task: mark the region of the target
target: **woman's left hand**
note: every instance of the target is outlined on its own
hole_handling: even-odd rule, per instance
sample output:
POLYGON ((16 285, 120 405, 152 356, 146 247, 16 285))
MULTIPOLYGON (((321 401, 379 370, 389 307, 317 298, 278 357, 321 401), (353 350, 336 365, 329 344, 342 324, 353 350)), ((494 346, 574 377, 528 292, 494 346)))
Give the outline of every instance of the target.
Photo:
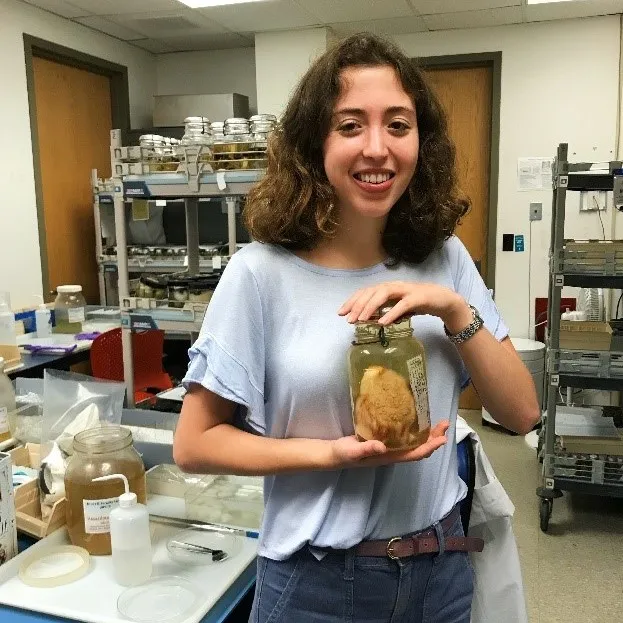
POLYGON ((396 281, 380 284, 359 290, 352 295, 338 311, 339 315, 346 316, 349 323, 368 320, 372 314, 390 300, 398 301, 393 308, 379 320, 379 324, 386 325, 393 322, 402 316, 411 315, 433 315, 439 317, 451 333, 458 332, 470 324, 473 318, 472 313, 466 301, 456 292, 448 288, 434 284, 396 281))

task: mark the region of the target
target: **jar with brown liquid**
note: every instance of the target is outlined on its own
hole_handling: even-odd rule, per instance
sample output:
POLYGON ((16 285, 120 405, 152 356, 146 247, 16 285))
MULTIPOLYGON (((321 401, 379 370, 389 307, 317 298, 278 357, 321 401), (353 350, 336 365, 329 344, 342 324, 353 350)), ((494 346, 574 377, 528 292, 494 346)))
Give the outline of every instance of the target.
POLYGON ((144 465, 140 456, 132 444, 133 439, 131 431, 120 426, 103 425, 96 428, 86 430, 76 435, 73 442, 74 453, 68 463, 65 474, 66 510, 67 527, 72 544, 85 548, 92 555, 111 555, 111 542, 108 516, 111 510, 117 506, 119 496, 124 492, 124 483, 120 480, 93 482, 93 478, 115 474, 124 474, 128 479, 130 490, 137 495, 138 503, 146 504, 146 482, 144 465))
POLYGON ((348 353, 349 375, 355 434, 362 440, 380 440, 391 450, 416 448, 427 440, 430 432, 430 421, 425 351, 423 345, 413 334, 410 317, 403 317, 385 327, 377 322, 393 305, 389 304, 379 310, 367 321, 358 323, 355 328, 355 339, 348 353))

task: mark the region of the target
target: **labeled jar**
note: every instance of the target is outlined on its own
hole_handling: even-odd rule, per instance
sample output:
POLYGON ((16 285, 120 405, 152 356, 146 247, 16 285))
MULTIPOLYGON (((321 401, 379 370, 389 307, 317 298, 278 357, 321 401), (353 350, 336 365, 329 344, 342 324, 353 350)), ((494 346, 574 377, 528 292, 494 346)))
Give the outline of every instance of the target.
POLYGON ((77 334, 82 332, 82 324, 85 320, 85 312, 86 302, 82 294, 82 286, 78 285, 63 285, 57 287, 57 296, 54 303, 55 322, 54 333, 58 333, 77 334))
POLYGON ((355 339, 349 351, 348 360, 349 377, 355 434, 361 440, 381 440, 390 450, 416 448, 428 439, 431 425, 430 421, 425 349, 422 344, 414 335, 409 317, 404 317, 387 326, 379 325, 378 320, 392 308, 391 304, 378 310, 368 321, 358 323, 355 328, 355 339))
POLYGON ((188 117, 184 120, 185 128, 185 132, 180 143, 181 147, 180 151, 184 158, 188 157, 186 147, 193 147, 198 148, 198 160, 203 162, 210 161, 212 157, 212 149, 213 139, 209 119, 205 117, 188 117))
POLYGON ((168 293, 169 307, 183 308, 185 303, 189 300, 189 285, 188 276, 177 276, 173 275, 169 277, 168 284, 168 293))
POLYGON ((212 297, 214 291, 218 283, 219 279, 219 275, 200 275, 200 276, 188 278, 188 301, 195 302, 209 303, 212 297))
POLYGON ((141 296, 145 298, 152 298, 158 300, 164 300, 167 298, 168 290, 168 283, 166 277, 153 275, 142 275, 140 278, 140 287, 141 296))
POLYGON ((117 506, 119 496, 124 492, 124 484, 119 480, 93 482, 94 478, 116 474, 123 474, 128 480, 130 491, 136 494, 139 503, 146 504, 146 487, 145 470, 141 457, 132 445, 133 440, 131 430, 110 424, 80 432, 74 437, 73 444, 74 453, 69 460, 65 471, 66 518, 68 531, 72 544, 85 548, 92 555, 111 555, 111 546, 109 516, 110 511, 117 506))

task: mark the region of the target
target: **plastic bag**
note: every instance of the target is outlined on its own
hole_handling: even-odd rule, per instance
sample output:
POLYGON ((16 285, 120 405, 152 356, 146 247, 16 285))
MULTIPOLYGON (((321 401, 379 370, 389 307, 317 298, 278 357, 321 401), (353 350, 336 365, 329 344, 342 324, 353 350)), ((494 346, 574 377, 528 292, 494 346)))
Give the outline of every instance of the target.
POLYGON ((12 437, 21 443, 41 443, 41 435, 44 383, 43 379, 18 377, 15 382, 16 404, 16 410, 9 417, 9 425, 12 437))
POLYGON ((41 436, 41 443, 45 446, 41 455, 50 450, 53 443, 57 442, 65 454, 73 454, 73 436, 82 430, 103 424, 120 424, 125 395, 125 383, 106 381, 79 374, 56 370, 46 370, 44 376, 44 400, 41 436))

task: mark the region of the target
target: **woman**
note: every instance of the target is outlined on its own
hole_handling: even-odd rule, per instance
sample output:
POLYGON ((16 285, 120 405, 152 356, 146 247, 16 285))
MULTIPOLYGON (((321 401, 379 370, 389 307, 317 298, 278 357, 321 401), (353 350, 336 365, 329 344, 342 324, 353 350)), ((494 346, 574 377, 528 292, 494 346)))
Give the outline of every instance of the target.
POLYGON ((486 407, 502 425, 525 434, 540 417, 532 379, 512 347, 506 328, 466 249, 452 234, 468 204, 457 193, 453 149, 440 106, 413 63, 394 46, 371 35, 357 35, 342 42, 319 58, 302 78, 269 145, 268 173, 249 195, 244 216, 255 241, 231 258, 208 309, 201 334, 190 351, 191 361, 185 383, 188 389, 175 437, 175 462, 189 472, 265 475, 265 512, 259 545, 258 574, 251 623, 469 622, 473 577, 467 553, 476 545, 463 536, 457 506, 466 490, 457 473, 454 429, 460 391, 471 379, 486 407), (413 451, 390 451, 379 441, 359 442, 354 436, 345 357, 354 334, 352 323, 365 319, 390 299, 399 301, 382 320, 383 324, 410 313, 415 334, 426 347, 432 428, 428 442, 413 451))

